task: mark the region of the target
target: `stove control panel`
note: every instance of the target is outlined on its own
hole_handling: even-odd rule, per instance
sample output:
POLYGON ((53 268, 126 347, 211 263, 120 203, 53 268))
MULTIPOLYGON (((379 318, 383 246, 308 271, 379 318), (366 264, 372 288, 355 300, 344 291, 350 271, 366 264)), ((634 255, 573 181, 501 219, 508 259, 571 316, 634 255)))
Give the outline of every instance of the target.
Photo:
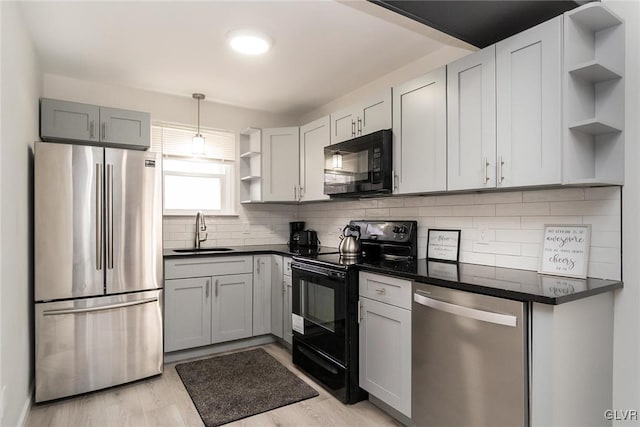
POLYGON ((352 220, 349 225, 354 225, 360 227, 360 236, 362 240, 368 240, 381 242, 410 243, 416 239, 417 231, 417 221, 400 221, 352 220))

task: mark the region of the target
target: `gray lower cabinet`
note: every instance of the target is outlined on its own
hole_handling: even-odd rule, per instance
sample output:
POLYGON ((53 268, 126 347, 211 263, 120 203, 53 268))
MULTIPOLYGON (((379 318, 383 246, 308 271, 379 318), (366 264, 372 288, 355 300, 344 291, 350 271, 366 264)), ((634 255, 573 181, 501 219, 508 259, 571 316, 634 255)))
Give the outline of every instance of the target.
POLYGON ((236 256, 234 257, 194 257, 171 259, 165 260, 165 352, 169 352, 233 340, 251 337, 253 333, 253 279, 252 264, 253 256, 236 256))
POLYGON ((253 291, 252 280, 252 274, 243 274, 212 277, 213 285, 212 293, 211 344, 245 338, 252 337, 252 295, 253 291))
POLYGON ((271 333, 272 329, 272 266, 272 255, 259 255, 254 257, 253 288, 253 335, 256 336, 271 333))
POLYGON ((411 282, 391 277, 361 272, 359 281, 360 297, 359 354, 359 386, 387 404, 407 417, 411 416, 411 282))
POLYGON ((283 274, 283 257, 279 255, 272 255, 271 284, 271 333, 279 338, 283 338, 284 321, 283 314, 285 288, 283 274))
POLYGON ((40 105, 40 137, 46 141, 75 141, 97 143, 119 147, 146 149, 150 147, 150 113, 103 107, 87 104, 43 98, 40 105))
POLYGON ((199 277, 195 278, 165 280, 165 352, 211 344, 211 301, 210 297, 211 285, 211 277, 199 277))

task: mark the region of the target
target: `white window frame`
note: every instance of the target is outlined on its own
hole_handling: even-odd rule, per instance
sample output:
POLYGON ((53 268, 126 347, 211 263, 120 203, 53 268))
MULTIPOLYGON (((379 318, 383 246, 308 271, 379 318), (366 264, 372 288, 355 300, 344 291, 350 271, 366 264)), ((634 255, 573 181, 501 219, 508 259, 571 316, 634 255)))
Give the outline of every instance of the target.
MULTIPOLYGON (((236 178, 238 165, 237 160, 237 154, 234 152, 236 159, 232 160, 215 159, 196 155, 190 156, 182 154, 171 154, 163 153, 163 167, 162 173, 163 185, 163 215, 170 216, 193 216, 199 211, 208 216, 238 216, 237 211, 237 188, 236 178), (221 182, 220 192, 221 204, 222 209, 218 210, 204 209, 165 209, 165 180, 167 176, 177 176, 207 178, 219 178, 221 182), (206 163, 218 164, 224 166, 226 173, 221 174, 219 173, 195 172, 167 170, 164 165, 166 160, 174 160, 183 162, 206 163)), ((154 128, 163 127, 174 129, 191 131, 191 127, 182 125, 162 123, 153 123, 154 128)), ((235 132, 201 128, 201 133, 206 135, 208 132, 224 132, 233 136, 235 148, 237 152, 237 136, 235 132)), ((193 128, 193 135, 197 130, 193 128)))

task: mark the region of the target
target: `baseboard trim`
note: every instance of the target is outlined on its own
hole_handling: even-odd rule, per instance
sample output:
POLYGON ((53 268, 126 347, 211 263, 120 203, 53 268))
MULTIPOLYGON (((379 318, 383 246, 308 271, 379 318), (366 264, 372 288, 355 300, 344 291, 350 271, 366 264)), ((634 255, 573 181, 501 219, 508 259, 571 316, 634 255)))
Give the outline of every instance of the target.
POLYGON ((413 426, 412 420, 408 417, 384 402, 369 393, 369 401, 374 405, 392 417, 406 426, 413 426))
POLYGON ((271 343, 276 341, 274 336, 270 334, 261 336, 244 339, 228 342, 190 349, 176 351, 164 354, 164 363, 171 363, 196 358, 203 357, 224 352, 230 351, 271 343))
POLYGON ((29 412, 33 403, 32 397, 34 392, 34 383, 32 383, 29 388, 29 392, 20 415, 18 425, 24 427, 28 424, 27 423, 29 412))

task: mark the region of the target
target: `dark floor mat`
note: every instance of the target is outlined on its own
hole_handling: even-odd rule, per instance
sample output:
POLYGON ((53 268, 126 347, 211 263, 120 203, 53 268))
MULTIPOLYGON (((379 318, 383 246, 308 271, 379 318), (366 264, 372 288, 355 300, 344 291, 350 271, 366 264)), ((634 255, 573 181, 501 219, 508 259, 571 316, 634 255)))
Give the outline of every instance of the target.
POLYGON ((206 427, 217 426, 317 396, 318 392, 290 371, 261 348, 177 365, 175 367, 206 427))

